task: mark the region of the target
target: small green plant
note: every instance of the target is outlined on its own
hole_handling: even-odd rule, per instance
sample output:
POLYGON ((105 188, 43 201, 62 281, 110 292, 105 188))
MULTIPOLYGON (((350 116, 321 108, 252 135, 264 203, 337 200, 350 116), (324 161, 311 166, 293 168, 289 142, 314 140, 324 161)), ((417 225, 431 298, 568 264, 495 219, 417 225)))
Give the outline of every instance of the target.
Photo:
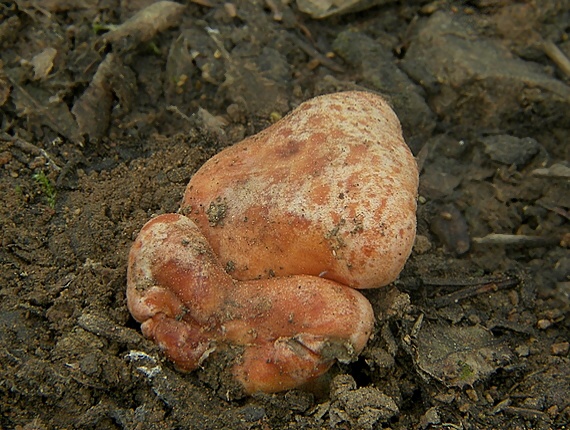
POLYGON ((54 186, 50 180, 45 174, 43 170, 33 175, 33 178, 36 182, 41 188, 47 199, 47 202, 50 208, 55 209, 55 204, 57 192, 54 186))
POLYGON ((118 26, 113 24, 97 23, 93 23, 92 25, 92 29, 95 34, 106 31, 110 31, 115 30, 118 26))
POLYGON ((461 370, 460 372, 459 379, 464 381, 472 379, 475 373, 472 367, 467 363, 461 360, 460 359, 457 363, 461 370))
POLYGON ((147 45, 150 52, 156 55, 161 55, 161 53, 160 49, 156 43, 152 41, 147 44, 147 45))

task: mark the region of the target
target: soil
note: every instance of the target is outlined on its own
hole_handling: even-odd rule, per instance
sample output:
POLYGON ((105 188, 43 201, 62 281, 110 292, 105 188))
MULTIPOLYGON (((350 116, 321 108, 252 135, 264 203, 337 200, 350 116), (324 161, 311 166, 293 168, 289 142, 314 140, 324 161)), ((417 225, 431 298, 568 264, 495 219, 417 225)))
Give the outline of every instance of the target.
POLYGON ((569 2, 556 0, 510 2, 505 0, 380 2, 366 10, 314 20, 293 2, 261 0, 158 2, 151 0, 19 0, 0 2, 0 241, 0 428, 39 429, 74 428, 195 429, 447 428, 566 428, 570 420, 570 232, 570 151, 569 2), (422 166, 416 246, 400 278, 391 286, 365 292, 377 315, 376 331, 357 363, 335 365, 326 377, 306 389, 270 395, 234 396, 224 382, 223 359, 190 374, 178 373, 154 344, 144 339, 125 306, 126 254, 140 227, 154 215, 177 211, 186 183, 203 162, 221 149, 259 131, 308 98, 324 93, 360 88, 385 94, 401 119, 406 139, 422 166))

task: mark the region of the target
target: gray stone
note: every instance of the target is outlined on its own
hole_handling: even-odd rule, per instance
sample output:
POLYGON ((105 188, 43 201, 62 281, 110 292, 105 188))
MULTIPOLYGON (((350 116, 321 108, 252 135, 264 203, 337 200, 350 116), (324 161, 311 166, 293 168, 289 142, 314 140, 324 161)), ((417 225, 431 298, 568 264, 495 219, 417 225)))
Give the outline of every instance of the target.
POLYGON ((484 146, 484 151, 492 160, 503 164, 510 165, 522 166, 528 163, 541 149, 541 145, 533 138, 519 138, 507 135, 496 135, 487 137, 480 139, 484 146))
POLYGON ((552 124, 564 127, 570 126, 570 87, 546 73, 541 65, 515 57, 509 50, 494 40, 488 39, 478 34, 468 18, 441 11, 434 14, 420 24, 401 65, 411 78, 422 85, 428 93, 428 104, 444 121, 471 127, 479 125, 487 129, 530 128, 552 124))

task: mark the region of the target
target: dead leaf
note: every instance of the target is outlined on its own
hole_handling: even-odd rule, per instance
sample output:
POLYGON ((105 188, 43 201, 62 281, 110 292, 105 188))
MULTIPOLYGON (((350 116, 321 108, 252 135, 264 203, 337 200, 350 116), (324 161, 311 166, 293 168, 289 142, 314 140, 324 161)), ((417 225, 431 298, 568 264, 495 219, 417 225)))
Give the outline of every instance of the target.
POLYGON ((37 122, 50 128, 56 132, 76 143, 82 144, 83 140, 78 131, 77 125, 66 104, 58 98, 52 97, 54 95, 44 90, 28 85, 20 85, 17 80, 8 75, 13 86, 12 95, 12 99, 17 110, 18 115, 22 117, 27 117, 30 122, 37 122))
POLYGON ((92 139, 98 140, 106 135, 111 119, 111 113, 114 94, 118 98, 124 113, 128 112, 132 103, 136 80, 133 71, 123 64, 119 57, 109 53, 99 66, 89 86, 73 106, 72 112, 76 119, 81 134, 87 135, 92 139))
POLYGON ((182 18, 182 12, 186 6, 170 1, 159 1, 139 11, 129 19, 122 24, 102 36, 101 39, 104 43, 109 43, 116 44, 120 50, 131 50, 141 43, 150 40, 157 34, 171 27, 178 25, 182 18))
POLYGON ((472 386, 475 382, 483 380, 510 361, 512 357, 511 352, 505 344, 499 341, 487 330, 480 326, 463 327, 424 323, 417 336, 417 340, 415 362, 418 368, 427 375, 449 386, 461 387, 472 386))
POLYGON ((57 50, 51 47, 48 47, 40 53, 36 55, 32 58, 31 63, 34 69, 34 80, 38 80, 43 79, 49 74, 53 67, 53 62, 57 54, 57 50))

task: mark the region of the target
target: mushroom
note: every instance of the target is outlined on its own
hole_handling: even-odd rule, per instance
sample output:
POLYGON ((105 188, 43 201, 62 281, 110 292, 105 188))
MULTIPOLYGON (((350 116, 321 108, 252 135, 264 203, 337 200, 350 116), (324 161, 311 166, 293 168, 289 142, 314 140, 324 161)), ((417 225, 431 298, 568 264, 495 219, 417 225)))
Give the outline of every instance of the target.
POLYGON ((301 274, 325 277, 355 288, 371 288, 386 285, 397 277, 409 256, 415 238, 418 173, 416 162, 404 140, 398 118, 383 98, 370 92, 351 91, 320 96, 303 103, 289 115, 258 134, 224 150, 205 163, 192 178, 186 190, 181 210, 198 225, 223 265, 229 268, 233 278, 244 280, 301 274))
POLYGON ((157 343, 181 371, 193 371, 214 351, 238 347, 238 355, 234 361, 232 372, 234 379, 240 383, 246 393, 273 392, 294 388, 323 374, 337 360, 348 362, 354 360, 363 349, 373 329, 374 315, 369 301, 356 290, 327 279, 306 275, 300 275, 249 281, 237 281, 225 272, 217 257, 196 225, 187 217, 177 214, 166 214, 154 218, 143 227, 131 249, 129 256, 127 298, 129 310, 136 320, 142 323, 143 334, 157 343))
POLYGON ((374 317, 370 302, 356 289, 384 286, 396 279, 411 251, 416 229, 415 216, 419 169, 403 139, 400 124, 394 112, 380 96, 365 92, 344 92, 310 99, 271 127, 223 151, 208 161, 192 178, 186 190, 180 213, 156 216, 143 227, 131 249, 128 264, 127 303, 132 316, 142 324, 143 334, 157 343, 180 370, 191 371, 202 365, 211 354, 226 351, 231 359, 231 375, 247 393, 274 392, 297 387, 325 373, 335 361, 352 362, 363 349, 373 329, 374 317))

